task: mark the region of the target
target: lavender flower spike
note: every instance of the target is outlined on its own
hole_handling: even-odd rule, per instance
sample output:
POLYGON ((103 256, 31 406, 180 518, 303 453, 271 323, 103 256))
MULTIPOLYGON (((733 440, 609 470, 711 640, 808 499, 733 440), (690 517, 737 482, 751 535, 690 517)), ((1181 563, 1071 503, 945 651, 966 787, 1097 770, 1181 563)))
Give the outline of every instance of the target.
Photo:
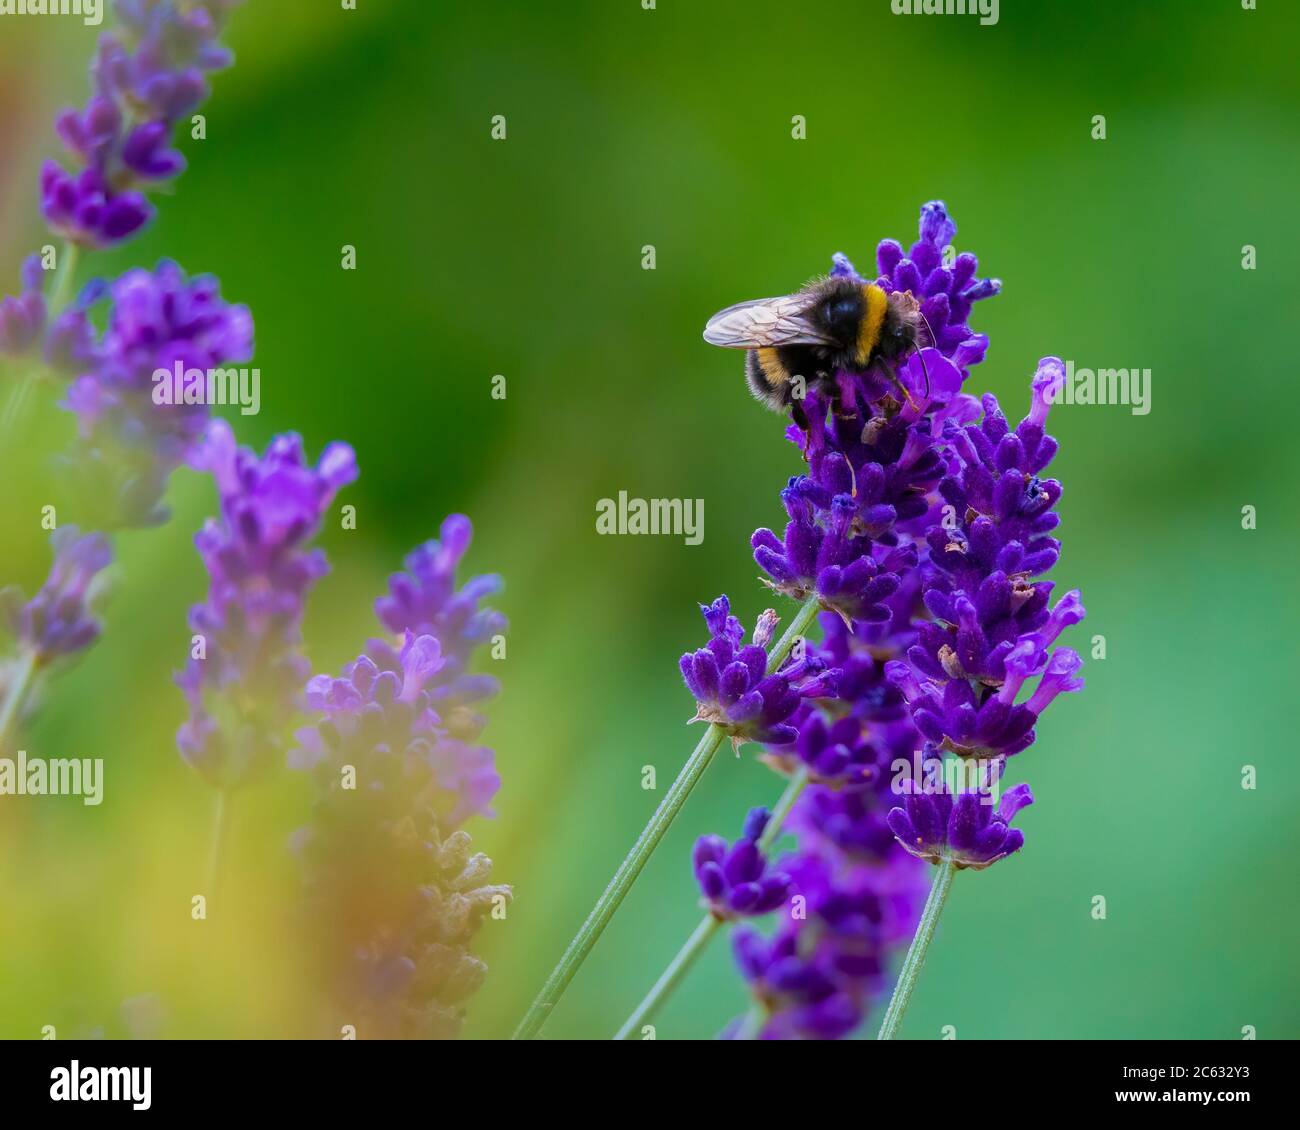
POLYGON ((253 352, 253 323, 247 307, 225 302, 216 279, 209 276, 188 277, 174 262, 162 261, 155 270, 131 269, 106 288, 113 301, 102 340, 95 342, 82 300, 60 320, 57 336, 68 345, 46 344, 59 353, 71 353, 70 362, 90 356, 70 385, 63 405, 77 416, 79 439, 69 463, 99 515, 108 514, 113 524, 135 526, 156 524, 167 516, 160 503, 171 471, 191 459, 202 442, 210 411, 205 397, 175 396, 175 387, 158 384, 155 373, 200 373, 249 360, 253 352), (156 400, 160 387, 174 394, 168 399, 156 400))
POLYGON ((472 646, 466 643, 468 623, 504 624, 497 613, 477 607, 477 595, 487 587, 471 580, 456 594, 455 569, 470 537, 469 520, 456 515, 443 524, 443 543, 430 542, 407 559, 415 576, 397 575, 391 585, 397 597, 380 599, 376 608, 387 625, 415 620, 427 626, 420 632, 405 626, 400 648, 375 639, 337 678, 319 674, 307 684, 307 706, 318 715, 314 724, 301 730, 289 764, 310 773, 315 795, 311 823, 295 837, 306 886, 305 928, 341 1022, 354 1023, 364 1038, 451 1038, 459 1032, 465 1001, 482 982, 487 967, 468 948, 483 918, 512 898, 511 887, 488 883, 492 863, 483 853, 470 854, 470 838, 458 825, 474 814, 490 814, 487 806, 500 784, 491 750, 470 746, 458 731, 472 646), (450 649, 429 628, 436 624, 448 633, 450 649), (342 784, 345 766, 354 774, 355 789, 342 784))
POLYGON ((480 607, 480 601, 502 590, 501 577, 491 574, 473 577, 457 590, 455 573, 472 540, 472 525, 465 515, 453 514, 442 522, 440 539, 426 542, 406 557, 407 572, 395 573, 389 579, 389 594, 375 600, 376 617, 392 632, 436 636, 445 661, 430 697, 449 731, 459 738, 470 742, 482 728, 483 720, 470 705, 495 694, 499 688, 494 677, 467 671, 472 653, 506 631, 507 619, 495 609, 480 607))
POLYGON ((730 736, 736 752, 745 741, 755 741, 774 746, 788 745, 797 738, 797 731, 788 721, 805 698, 833 697, 839 671, 827 670, 822 659, 806 651, 802 656, 791 656, 772 676, 767 674, 768 650, 778 619, 774 611, 768 610, 758 618, 751 645, 743 645, 744 630, 738 619, 730 614, 729 599, 723 594, 711 605, 700 605, 712 638, 704 648, 683 655, 678 663, 687 686, 698 702, 697 714, 690 720, 716 724, 730 736))
POLYGON ((973 304, 998 294, 1001 289, 1000 279, 977 279, 978 258, 968 251, 956 255, 950 268, 942 265, 943 254, 956 235, 957 227, 949 215, 944 202, 935 200, 922 206, 918 239, 906 253, 900 243, 888 239, 881 241, 877 248, 878 284, 888 291, 911 291, 919 301, 936 348, 956 365, 965 379, 969 368, 983 360, 988 344, 987 335, 973 333, 967 323, 973 304))
POLYGON ((341 764, 366 765, 375 787, 397 787, 397 774, 405 780, 401 787, 417 794, 436 789, 439 800, 437 814, 443 829, 454 829, 474 814, 491 814, 488 805, 500 785, 491 750, 469 747, 451 735, 435 708, 437 688, 445 680, 448 661, 437 638, 407 631, 399 651, 381 640, 371 640, 367 652, 344 668, 340 679, 321 674, 311 679, 306 688, 307 707, 323 716, 320 724, 297 731, 299 747, 289 758, 293 768, 306 769, 325 764, 328 777, 337 777, 341 764))
POLYGON ((97 249, 114 245, 136 234, 155 214, 143 191, 182 172, 185 160, 170 144, 176 122, 196 109, 209 93, 206 73, 230 65, 231 55, 217 40, 232 5, 231 0, 117 0, 116 9, 123 31, 102 35, 92 73, 95 91, 83 109, 66 109, 56 119, 56 129, 80 171, 71 173, 54 161, 47 161, 41 172, 41 210, 52 229, 77 244, 97 249))
POLYGON ((17 356, 26 352, 40 337, 45 327, 47 311, 43 290, 43 273, 38 255, 31 255, 24 261, 21 273, 23 292, 19 297, 6 297, 0 300, 0 356, 17 356))
POLYGON ((238 786, 268 767, 281 745, 285 726, 298 708, 309 667, 298 649, 306 591, 329 569, 321 551, 305 549, 338 490, 358 476, 352 448, 338 442, 327 447, 314 469, 304 458, 301 439, 296 434, 276 437, 263 457, 237 445, 228 423, 214 419, 192 464, 213 475, 221 501, 221 520, 209 520, 194 540, 210 576, 209 597, 189 613, 197 648, 176 680, 190 702, 190 717, 176 736, 183 757, 215 785, 238 786))
POLYGON ((18 591, 12 588, 0 593, 0 601, 16 639, 34 655, 38 665, 75 654, 90 646, 100 635, 100 625, 88 609, 97 577, 112 559, 111 545, 101 533, 81 534, 74 525, 57 528, 51 535, 54 559, 48 579, 32 599, 24 603, 18 591))
MULTIPOLYGON (((885 871, 847 866, 840 860, 803 849, 790 864, 794 893, 803 897, 805 917, 782 917, 770 940, 745 927, 737 931, 732 942, 736 959, 766 1017, 757 1037, 764 1039, 840 1039, 850 1034, 864 1018, 879 989, 894 928, 884 895, 894 881, 885 871)), ((905 873, 915 865, 899 852, 889 867, 901 861, 905 873)))

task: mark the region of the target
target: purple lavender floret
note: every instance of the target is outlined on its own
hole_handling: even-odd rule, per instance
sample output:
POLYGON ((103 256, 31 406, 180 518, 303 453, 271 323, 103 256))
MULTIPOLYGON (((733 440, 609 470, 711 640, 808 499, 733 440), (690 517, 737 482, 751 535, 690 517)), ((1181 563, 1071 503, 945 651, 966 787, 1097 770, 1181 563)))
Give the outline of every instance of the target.
POLYGON ((380 640, 370 640, 364 654, 344 667, 341 678, 318 674, 307 683, 307 708, 322 715, 320 723, 297 732, 298 749, 291 756, 291 766, 302 769, 324 767, 325 774, 337 776, 340 765, 364 766, 367 778, 376 788, 395 776, 398 762, 410 762, 400 776, 409 784, 419 776, 430 793, 436 792, 439 824, 449 832, 475 814, 491 815, 489 803, 501 785, 491 750, 470 745, 449 733, 437 709, 436 690, 445 683, 449 660, 436 637, 406 632, 400 649, 380 640))
POLYGON ((339 489, 358 477, 353 450, 342 442, 328 445, 315 468, 305 460, 301 438, 293 434, 276 437, 262 456, 238 446, 227 422, 214 419, 191 463, 195 469, 212 474, 220 499, 221 519, 209 519, 194 540, 211 580, 208 599, 190 610, 190 626, 203 641, 204 655, 192 657, 176 680, 189 701, 190 717, 176 735, 182 756, 207 779, 221 786, 239 785, 268 768, 281 747, 283 731, 298 708, 309 668, 299 649, 306 591, 329 570, 322 551, 306 549, 339 489))
POLYGON ((809 781, 837 788, 854 790, 872 787, 883 778, 891 759, 891 750, 877 740, 877 735, 855 714, 832 716, 817 705, 804 704, 791 719, 799 735, 791 747, 769 751, 762 759, 788 776, 802 768, 807 772, 809 781))
MULTIPOLYGON (((733 936, 733 952, 738 968, 766 1012, 757 1038, 831 1040, 846 1038, 862 1023, 866 1012, 852 985, 843 986, 836 967, 839 954, 833 939, 822 939, 812 946, 802 945, 798 932, 785 928, 769 940, 755 930, 739 928, 733 936)), ((740 1022, 735 1022, 723 1035, 734 1038, 740 1022)))
MULTIPOLYGON (((799 733, 794 745, 766 750, 762 760, 787 777, 804 770, 811 782, 849 791, 880 790, 889 779, 889 768, 898 757, 908 757, 916 745, 916 733, 902 692, 887 679, 885 657, 900 653, 910 636, 882 630, 882 621, 856 621, 851 628, 837 615, 823 613, 819 619, 825 636, 815 652, 828 669, 838 670, 836 699, 804 701, 790 721, 799 733)), ((904 604, 890 609, 891 619, 910 620, 904 604)))
POLYGON ((41 171, 41 209, 46 221, 54 232, 82 246, 93 248, 105 248, 121 242, 138 232, 154 216, 154 209, 142 193, 135 191, 115 191, 102 172, 91 167, 75 175, 69 174, 54 161, 47 161, 41 171))
POLYGON ((887 813, 877 792, 819 787, 807 789, 791 813, 790 825, 799 837, 802 846, 811 845, 823 854, 836 853, 852 863, 885 864, 896 847, 894 835, 885 822, 887 813))
POLYGON ((44 276, 39 255, 32 255, 25 260, 21 268, 22 293, 15 297, 6 297, 0 300, 0 356, 18 356, 24 354, 40 339, 46 325, 47 308, 44 296, 44 276))
POLYGON ((231 54, 217 42, 232 4, 225 0, 118 0, 116 7, 123 34, 103 34, 91 72, 95 90, 83 109, 65 109, 56 120, 56 131, 81 169, 70 173, 54 161, 46 161, 41 174, 42 212, 53 230, 84 247, 101 248, 117 244, 138 232, 155 213, 142 190, 180 174, 186 162, 170 143, 177 120, 193 112, 210 93, 206 75, 231 63, 231 54))
MULTIPOLYGON (((132 73, 116 69, 110 77, 121 92, 144 102, 150 94, 164 94, 177 74, 188 76, 193 84, 201 83, 205 73, 226 68, 234 62, 232 53, 217 40, 232 11, 239 6, 242 0, 142 0, 114 0, 118 19, 136 44, 136 68, 132 73), (125 80, 136 79, 135 86, 125 80)), ((159 114, 164 114, 171 102, 159 100, 154 107, 159 114)))
POLYGON ((438 636, 446 650, 459 653, 472 650, 505 630, 506 621, 498 611, 478 608, 479 601, 500 591, 503 583, 498 575, 488 574, 472 578, 460 589, 456 589, 456 571, 472 540, 472 524, 466 516, 453 513, 442 522, 439 540, 430 540, 411 553, 405 561, 408 572, 392 574, 389 583, 389 594, 376 600, 375 613, 390 631, 423 630, 438 636))
POLYGON ((995 809, 989 798, 977 790, 960 790, 953 794, 946 784, 932 791, 923 790, 910 780, 904 784, 904 805, 890 810, 887 820, 899 843, 911 854, 932 863, 950 860, 959 869, 982 870, 1020 849, 1024 842, 1023 832, 1009 826, 1016 814, 1034 801, 1028 784, 1017 785, 1003 793, 995 809))
POLYGON ((101 358, 97 331, 88 313, 109 291, 109 284, 97 278, 87 283, 74 301, 53 318, 46 331, 42 348, 43 359, 50 368, 69 377, 88 372, 99 363, 101 358))
POLYGON ((457 590, 455 573, 472 540, 472 526, 467 516, 455 514, 443 520, 439 540, 430 540, 415 550, 405 560, 407 572, 394 573, 389 580, 389 593, 375 601, 376 616, 390 631, 399 634, 407 631, 435 636, 441 644, 445 665, 433 693, 433 702, 452 731, 464 740, 471 740, 482 726, 482 720, 468 705, 496 694, 499 685, 493 676, 472 673, 468 670, 472 654, 506 631, 507 619, 495 609, 480 607, 480 602, 502 590, 501 578, 493 573, 473 577, 457 590))
POLYGON ((70 383, 63 405, 78 417, 79 442, 69 462, 83 493, 107 525, 153 525, 167 518, 161 501, 170 473, 192 457, 211 415, 205 397, 184 393, 200 391, 196 375, 249 361, 253 352, 253 322, 247 307, 225 302, 216 279, 208 275, 189 278, 174 262, 162 261, 154 271, 131 269, 106 288, 89 288, 58 325, 57 351, 71 362, 90 357, 90 365, 70 383), (98 343, 92 338, 85 303, 106 292, 112 298, 106 330, 98 343), (179 365, 182 375, 181 402, 176 403, 175 373, 179 365), (154 378, 161 370, 168 375, 168 383, 154 378))
POLYGON ((833 696, 838 672, 829 669, 810 649, 786 659, 775 673, 767 675, 768 650, 778 619, 771 609, 759 616, 751 644, 744 645, 744 630, 738 619, 730 614, 729 600, 724 594, 710 605, 700 605, 712 638, 704 648, 683 655, 678 664, 687 686, 698 702, 697 714, 691 721, 714 723, 726 731, 736 749, 747 740, 774 746, 790 745, 798 735, 789 720, 804 699, 833 696))
POLYGON ((919 587, 912 569, 905 578, 905 584, 889 602, 892 619, 885 623, 856 622, 847 626, 839 617, 824 613, 817 618, 823 637, 817 648, 826 665, 840 669, 842 708, 850 710, 867 722, 877 725, 907 720, 909 716, 903 696, 884 676, 885 661, 904 653, 915 636, 911 617, 919 599, 919 587))
POLYGON ((767 807, 758 807, 748 813, 739 838, 731 846, 718 835, 705 835, 697 840, 693 855, 694 872, 703 894, 704 903, 714 917, 721 921, 768 914, 784 903, 792 886, 791 876, 773 865, 758 845, 772 817, 767 807))
POLYGON ((795 430, 809 464, 807 474, 792 478, 781 497, 790 519, 781 538, 767 528, 756 531, 752 539, 755 560, 769 576, 768 586, 799 601, 816 594, 823 608, 837 613, 847 622, 886 623, 891 617, 889 600, 918 559, 916 546, 900 536, 925 517, 929 509, 928 496, 945 471, 934 437, 927 431, 911 427, 905 414, 874 413, 856 397, 844 397, 844 403, 858 403, 855 411, 828 412, 829 405, 812 393, 804 404, 809 427, 795 430))
POLYGON ((70 525, 53 530, 50 538, 54 556, 49 577, 32 599, 24 603, 17 589, 7 589, 0 593, 0 602, 19 646, 29 650, 39 665, 83 651, 99 638, 100 624, 88 609, 96 578, 112 561, 112 548, 102 534, 82 532, 70 525))
POLYGON ((801 897, 800 916, 782 920, 770 940, 745 927, 736 931, 733 947, 742 972, 767 1012, 760 1039, 840 1039, 858 1027, 883 984, 886 907, 880 896, 879 876, 867 868, 844 868, 837 860, 802 851, 790 864, 795 894, 801 897))
POLYGON ((905 663, 893 661, 886 672, 907 695, 917 729, 934 746, 963 756, 1004 757, 1021 752, 1034 742, 1037 718, 1060 693, 1083 689, 1084 681, 1076 676, 1083 662, 1075 650, 1063 646, 1049 653, 1039 644, 1040 634, 1028 633, 1005 658, 1005 680, 996 690, 987 686, 974 687, 969 680, 955 677, 944 682, 918 679, 905 663), (1036 675, 1040 679, 1028 701, 1018 704, 1014 700, 1026 680, 1036 675))
POLYGON ((781 495, 790 519, 782 539, 766 528, 756 531, 752 539, 755 560, 770 576, 770 588, 801 601, 816 593, 824 607, 846 618, 874 621, 888 619, 889 613, 883 602, 898 588, 898 578, 888 567, 898 564, 891 555, 877 562, 871 537, 855 530, 857 503, 848 492, 834 495, 822 511, 814 500, 825 490, 809 478, 795 479, 781 495))

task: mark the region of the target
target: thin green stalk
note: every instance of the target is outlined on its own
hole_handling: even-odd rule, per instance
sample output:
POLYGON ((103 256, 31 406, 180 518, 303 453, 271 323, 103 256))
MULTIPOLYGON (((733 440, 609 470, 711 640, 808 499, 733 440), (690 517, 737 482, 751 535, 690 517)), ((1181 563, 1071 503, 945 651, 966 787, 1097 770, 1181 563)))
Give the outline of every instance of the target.
POLYGON ((786 788, 771 811, 769 821, 757 843, 759 850, 764 852, 768 851, 780 835, 786 818, 808 782, 809 778, 807 767, 801 766, 790 779, 786 788))
POLYGON ((646 996, 614 1036, 615 1040, 626 1040, 639 1033, 645 1024, 674 990, 723 925, 723 921, 711 914, 706 914, 646 996))
POLYGON ((80 249, 77 244, 69 241, 64 244, 57 263, 55 279, 48 302, 51 319, 62 313, 69 302, 77 265, 80 257, 80 249))
POLYGON ((11 732, 21 715, 22 708, 32 687, 37 665, 37 655, 31 648, 22 648, 15 661, 11 680, 0 708, 0 752, 4 751, 8 744, 11 732))
POLYGON ((738 1041, 748 1041, 755 1040, 763 1029, 767 1016, 767 1011, 761 1003, 755 1002, 754 1004, 743 1018, 733 1038, 738 1041))
POLYGON ((878 1036, 878 1040, 890 1040, 895 1038, 913 993, 950 890, 956 867, 950 859, 944 859, 936 866, 936 873, 915 934, 901 970, 895 990, 888 1007, 878 1036))
MULTIPOLYGON (((513 1034, 513 1039, 534 1039, 578 970, 603 932, 713 758, 726 735, 726 730, 712 723, 669 788, 660 804, 562 956, 513 1034)), ((768 670, 773 671, 785 660, 818 612, 817 598, 811 598, 802 605, 769 655, 768 670)))
POLYGON ((8 437, 16 422, 21 419, 30 395, 44 371, 40 368, 29 367, 14 379, 13 385, 0 416, 0 445, 7 444, 8 437))
MULTIPOLYGON (((722 921, 710 913, 705 916, 644 998, 615 1035, 616 1040, 628 1039, 641 1030, 675 990, 717 933, 722 921)), ((758 842, 759 849, 766 852, 779 835, 783 822, 808 781, 807 770, 801 768, 788 784, 773 810, 768 823, 758 842)))

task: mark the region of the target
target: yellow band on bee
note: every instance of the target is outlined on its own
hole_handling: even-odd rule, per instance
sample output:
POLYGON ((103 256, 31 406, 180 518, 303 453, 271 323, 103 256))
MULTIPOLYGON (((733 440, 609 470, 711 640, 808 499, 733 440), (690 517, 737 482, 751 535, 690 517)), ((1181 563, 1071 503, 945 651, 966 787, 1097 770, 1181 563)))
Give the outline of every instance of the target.
POLYGON ((759 347, 757 351, 758 361, 763 374, 773 389, 779 388, 788 381, 788 374, 779 357, 777 349, 769 347, 759 347))
POLYGON ((860 327, 857 341, 856 362, 860 365, 865 365, 879 341, 888 305, 887 295, 880 287, 873 284, 864 284, 862 288, 865 301, 865 312, 860 327))

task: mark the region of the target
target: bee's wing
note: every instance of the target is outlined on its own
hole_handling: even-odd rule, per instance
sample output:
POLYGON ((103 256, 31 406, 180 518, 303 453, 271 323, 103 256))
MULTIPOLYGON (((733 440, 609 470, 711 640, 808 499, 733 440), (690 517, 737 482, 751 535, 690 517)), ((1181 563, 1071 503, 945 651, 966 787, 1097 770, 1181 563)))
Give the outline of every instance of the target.
POLYGON ((703 336, 706 342, 718 346, 734 348, 772 347, 786 345, 834 344, 806 314, 807 295, 796 295, 754 300, 733 305, 714 315, 706 325, 703 336))

